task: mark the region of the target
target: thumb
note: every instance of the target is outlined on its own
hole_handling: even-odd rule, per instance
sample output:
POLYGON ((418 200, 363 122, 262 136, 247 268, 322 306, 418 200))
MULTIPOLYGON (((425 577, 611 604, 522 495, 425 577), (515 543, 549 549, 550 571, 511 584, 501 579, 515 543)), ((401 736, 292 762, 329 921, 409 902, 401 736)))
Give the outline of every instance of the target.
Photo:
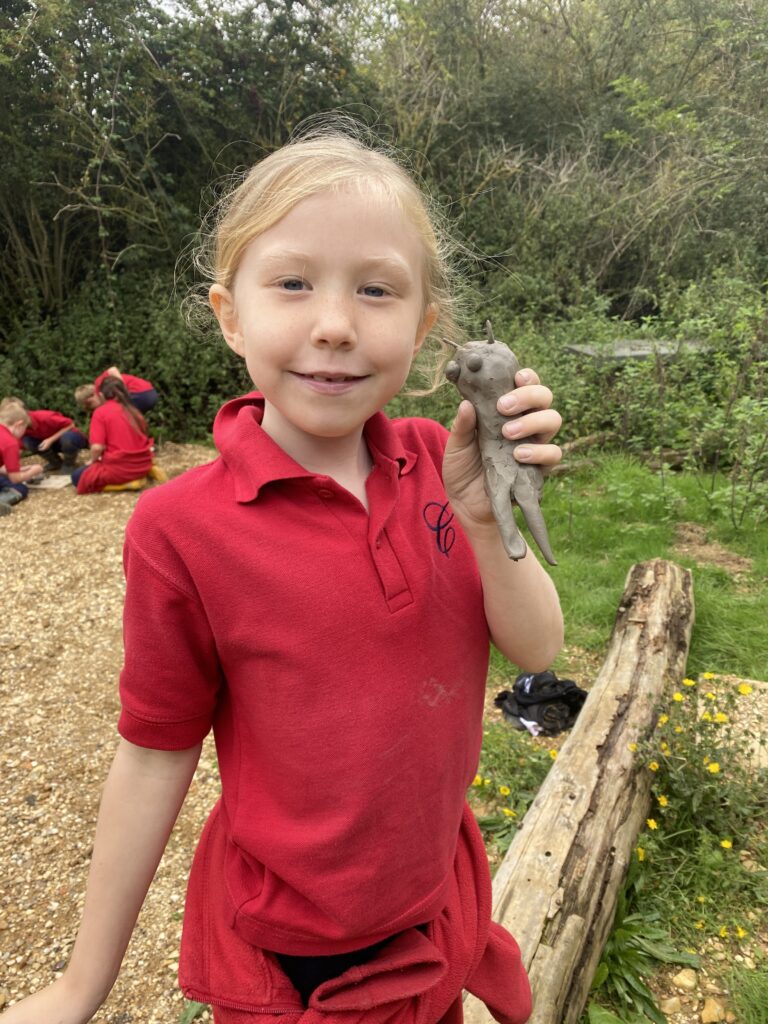
POLYGON ((449 448, 458 449, 466 447, 474 442, 476 425, 476 414, 472 403, 464 399, 460 404, 453 422, 448 443, 449 448))

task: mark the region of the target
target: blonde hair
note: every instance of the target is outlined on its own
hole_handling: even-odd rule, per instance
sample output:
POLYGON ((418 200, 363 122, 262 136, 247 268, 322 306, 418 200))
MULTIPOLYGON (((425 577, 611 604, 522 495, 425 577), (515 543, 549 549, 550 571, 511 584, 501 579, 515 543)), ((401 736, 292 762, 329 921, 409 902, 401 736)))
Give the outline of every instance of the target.
POLYGON ((7 427, 11 427, 20 421, 24 423, 25 428, 29 427, 32 421, 24 405, 19 400, 5 399, 0 404, 0 422, 7 427))
POLYGON ((438 312, 431 335, 460 343, 465 337, 459 324, 458 273, 453 264, 458 247, 451 239, 428 195, 378 141, 375 147, 362 138, 364 130, 352 122, 337 118, 329 127, 317 125, 261 160, 211 210, 204 226, 203 241, 193 257, 195 265, 208 281, 218 283, 231 290, 244 250, 253 239, 277 223, 300 202, 319 193, 353 188, 368 193, 373 192, 395 203, 417 231, 423 246, 424 311, 432 303, 438 312))
POLYGON ((74 392, 74 397, 78 406, 83 409, 87 407, 87 402, 95 393, 95 388, 93 384, 84 384, 77 387, 74 392))

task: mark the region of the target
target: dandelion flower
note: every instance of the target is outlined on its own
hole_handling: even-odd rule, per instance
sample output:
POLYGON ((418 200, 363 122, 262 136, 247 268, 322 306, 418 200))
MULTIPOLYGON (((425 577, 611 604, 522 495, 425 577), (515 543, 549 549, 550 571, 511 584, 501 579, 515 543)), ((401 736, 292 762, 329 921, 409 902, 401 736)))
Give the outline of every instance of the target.
POLYGON ((484 778, 483 781, 483 785, 487 787, 491 786, 491 779, 489 778, 484 778))
POLYGON ((631 743, 628 743, 628 749, 633 753, 637 751, 638 747, 637 743, 633 742, 629 742, 631 743))
POLYGON ((660 714, 658 721, 658 726, 662 726, 669 721, 669 715, 665 714, 660 714))
POLYGON ((666 742, 662 742, 660 746, 660 749, 663 754, 667 754, 670 752, 670 748, 666 742))
POLYGON ((702 678, 706 680, 710 680, 715 678, 715 673, 709 672, 706 672, 702 673, 702 678))
POLYGON ((550 756, 553 760, 557 758, 558 754, 558 753, 557 749, 553 748, 551 748, 548 752, 550 756))
POLYGON ((725 712, 718 711, 714 717, 715 722, 720 724, 727 723, 729 720, 728 716, 725 712))
POLYGON ((713 691, 708 691, 705 695, 706 699, 712 701, 716 700, 716 695, 713 691))
POLYGON ((647 826, 650 830, 658 830, 658 823, 653 818, 649 818, 646 822, 647 826))
POLYGON ((697 895, 696 899, 700 904, 704 904, 706 901, 706 896, 702 895, 697 895))
POLYGON ((695 923, 694 927, 699 930, 702 930, 705 926, 705 925, 704 921, 700 920, 699 920, 695 923))
POLYGON ((669 803, 667 796, 663 795, 658 795, 657 800, 661 807, 667 807, 669 803))
POLYGON ((739 939, 743 939, 747 935, 747 931, 741 926, 737 926, 736 930, 736 934, 739 939))
POLYGON ((510 788, 504 784, 499 787, 499 794, 503 796, 509 796, 511 792, 510 788))
POLYGON ((655 772, 659 770, 659 766, 658 762, 654 761, 652 761, 648 766, 650 771, 655 772))
POLYGON ((716 774, 720 772, 720 764, 717 762, 711 762, 706 766, 709 773, 716 774))
POLYGON ((732 848, 732 841, 729 839, 724 839, 719 842, 721 847, 727 850, 732 848))
POLYGON ((740 695, 747 696, 753 692, 752 686, 747 683, 743 682, 739 684, 738 691, 740 695))
POLYGON ((517 816, 515 811, 509 808, 503 808, 502 811, 505 816, 509 818, 517 816))
POLYGON ((709 711, 704 711, 701 717, 703 721, 707 721, 710 722, 713 720, 711 715, 709 711))
POLYGON ((674 731, 677 735, 683 732, 683 727, 680 725, 678 725, 674 727, 674 731))
POLYGON ((673 695, 672 699, 676 702, 681 702, 684 700, 684 696, 681 692, 677 691, 673 695))
POLYGON ((642 847, 637 847, 636 850, 638 861, 642 862, 645 858, 645 849, 642 847))
POLYGON ((729 931, 727 926, 724 925, 720 928, 718 933, 720 937, 724 938, 728 936, 729 931))
POLYGON ((683 682, 683 685, 688 687, 692 687, 696 685, 696 681, 690 678, 684 678, 682 682, 683 682))

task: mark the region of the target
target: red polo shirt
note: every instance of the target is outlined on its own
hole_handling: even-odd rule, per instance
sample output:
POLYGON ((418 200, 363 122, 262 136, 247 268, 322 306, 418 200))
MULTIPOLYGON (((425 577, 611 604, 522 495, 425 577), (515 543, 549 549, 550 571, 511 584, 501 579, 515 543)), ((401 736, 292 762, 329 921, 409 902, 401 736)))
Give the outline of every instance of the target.
POLYGON ((114 399, 110 399, 94 410, 92 414, 89 429, 89 441, 91 445, 97 444, 105 446, 105 457, 110 461, 124 453, 129 453, 149 451, 152 443, 151 438, 136 428, 129 417, 129 413, 114 399))
MULTIPOLYGON (((126 373, 121 373, 121 379, 129 393, 138 393, 153 389, 154 385, 149 381, 126 373)), ((100 393, 101 384, 108 375, 107 371, 103 371, 94 381, 94 388, 96 393, 100 393)))
POLYGON ((390 421, 378 413, 364 430, 374 466, 367 483, 369 511, 331 478, 309 472, 292 460, 260 429, 263 401, 252 394, 223 406, 213 430, 222 457, 142 496, 126 533, 125 663, 121 677, 121 734, 136 744, 165 749, 192 747, 213 727, 222 781, 220 820, 227 836, 219 862, 198 858, 190 881, 189 908, 198 910, 212 872, 223 879, 230 899, 226 913, 236 934, 255 946, 293 955, 328 954, 358 948, 434 917, 445 905, 465 796, 478 762, 489 643, 479 576, 469 543, 451 518, 440 475, 446 430, 429 420, 390 421))
POLYGON ((20 443, 17 437, 4 424, 0 424, 0 466, 4 466, 4 473, 18 472, 21 469, 19 451, 20 443))
POLYGON ((28 412, 31 422, 29 427, 25 430, 25 435, 38 440, 43 440, 53 435, 63 428, 70 428, 73 424, 73 420, 54 410, 36 410, 28 412))

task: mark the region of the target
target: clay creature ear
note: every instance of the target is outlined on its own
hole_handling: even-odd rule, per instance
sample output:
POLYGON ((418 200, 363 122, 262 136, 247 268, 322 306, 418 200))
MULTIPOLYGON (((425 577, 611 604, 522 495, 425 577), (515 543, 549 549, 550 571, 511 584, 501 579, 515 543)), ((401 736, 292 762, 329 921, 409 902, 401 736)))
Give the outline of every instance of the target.
POLYGON ((485 327, 487 335, 488 344, 494 344, 495 340, 492 329, 491 323, 490 319, 485 322, 485 327))
POLYGON ((475 372, 481 370, 483 363, 482 357, 478 353, 474 353, 466 358, 465 364, 468 370, 475 372))

